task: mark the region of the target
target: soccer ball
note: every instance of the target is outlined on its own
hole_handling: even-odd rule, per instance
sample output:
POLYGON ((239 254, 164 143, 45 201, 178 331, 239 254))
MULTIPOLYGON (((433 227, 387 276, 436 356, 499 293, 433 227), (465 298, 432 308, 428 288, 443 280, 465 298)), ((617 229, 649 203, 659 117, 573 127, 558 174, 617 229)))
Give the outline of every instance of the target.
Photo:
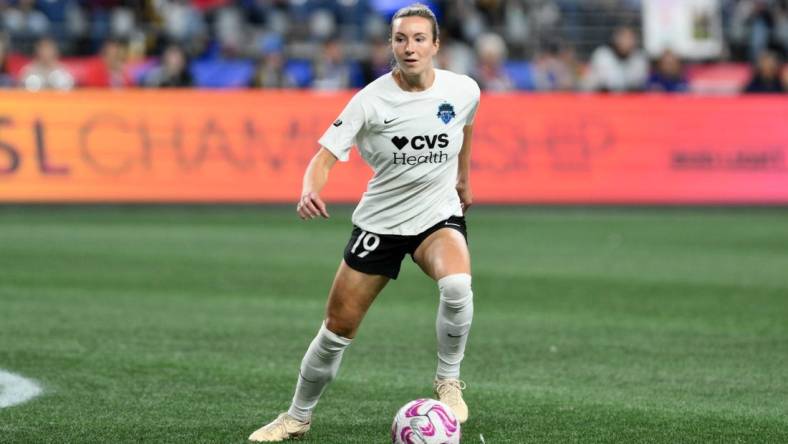
POLYGON ((433 399, 419 399, 410 402, 403 406, 397 413, 394 419, 391 430, 392 444, 460 444, 460 425, 456 418, 447 405, 433 399))

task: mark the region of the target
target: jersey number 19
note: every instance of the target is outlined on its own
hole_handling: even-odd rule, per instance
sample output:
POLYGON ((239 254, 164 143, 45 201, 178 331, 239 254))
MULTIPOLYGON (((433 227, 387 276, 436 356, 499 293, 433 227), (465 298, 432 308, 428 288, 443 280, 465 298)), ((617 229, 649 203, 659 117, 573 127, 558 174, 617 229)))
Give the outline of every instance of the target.
POLYGON ((354 244, 351 250, 351 254, 355 254, 360 244, 364 250, 356 255, 360 258, 365 258, 370 252, 374 251, 380 244, 380 238, 378 235, 364 231, 363 230, 354 244))

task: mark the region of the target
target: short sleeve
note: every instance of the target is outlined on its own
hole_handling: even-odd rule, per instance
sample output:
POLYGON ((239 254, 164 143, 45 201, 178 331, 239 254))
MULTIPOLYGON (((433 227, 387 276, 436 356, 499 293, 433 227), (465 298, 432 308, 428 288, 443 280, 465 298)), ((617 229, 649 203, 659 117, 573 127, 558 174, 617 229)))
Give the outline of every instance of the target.
POLYGON ((319 140, 318 143, 333 154, 341 161, 348 161, 350 151, 355 142, 356 136, 363 126, 365 121, 365 114, 361 102, 360 94, 358 92, 348 103, 338 117, 325 132, 319 140))
POLYGON ((468 78, 468 80, 471 85, 470 89, 472 97, 472 102, 471 107, 465 122, 465 125, 472 125, 474 121, 475 117, 480 101, 480 89, 478 85, 474 79, 468 78))

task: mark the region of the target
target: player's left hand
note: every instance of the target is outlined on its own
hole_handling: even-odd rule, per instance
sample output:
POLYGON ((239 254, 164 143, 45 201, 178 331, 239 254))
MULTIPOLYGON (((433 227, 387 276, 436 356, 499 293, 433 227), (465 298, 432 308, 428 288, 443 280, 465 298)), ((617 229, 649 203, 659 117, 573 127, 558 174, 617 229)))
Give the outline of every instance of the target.
POLYGON ((461 206, 464 213, 468 211, 473 202, 473 194, 471 188, 469 184, 458 184, 456 188, 459 197, 461 202, 461 206))

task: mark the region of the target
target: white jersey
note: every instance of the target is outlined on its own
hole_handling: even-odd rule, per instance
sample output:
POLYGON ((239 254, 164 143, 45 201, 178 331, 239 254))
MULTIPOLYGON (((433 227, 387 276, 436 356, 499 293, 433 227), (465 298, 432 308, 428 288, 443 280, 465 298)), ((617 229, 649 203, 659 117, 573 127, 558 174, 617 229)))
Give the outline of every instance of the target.
POLYGON ((458 157, 463 141, 463 127, 472 123, 480 98, 480 90, 476 82, 467 76, 436 69, 433 85, 424 91, 408 92, 401 89, 389 73, 372 82, 353 97, 337 119, 319 140, 319 144, 343 161, 347 161, 351 147, 355 144, 362 158, 375 172, 353 214, 352 222, 363 230, 379 234, 414 235, 451 216, 462 216, 459 197, 455 189, 458 171, 458 157))

